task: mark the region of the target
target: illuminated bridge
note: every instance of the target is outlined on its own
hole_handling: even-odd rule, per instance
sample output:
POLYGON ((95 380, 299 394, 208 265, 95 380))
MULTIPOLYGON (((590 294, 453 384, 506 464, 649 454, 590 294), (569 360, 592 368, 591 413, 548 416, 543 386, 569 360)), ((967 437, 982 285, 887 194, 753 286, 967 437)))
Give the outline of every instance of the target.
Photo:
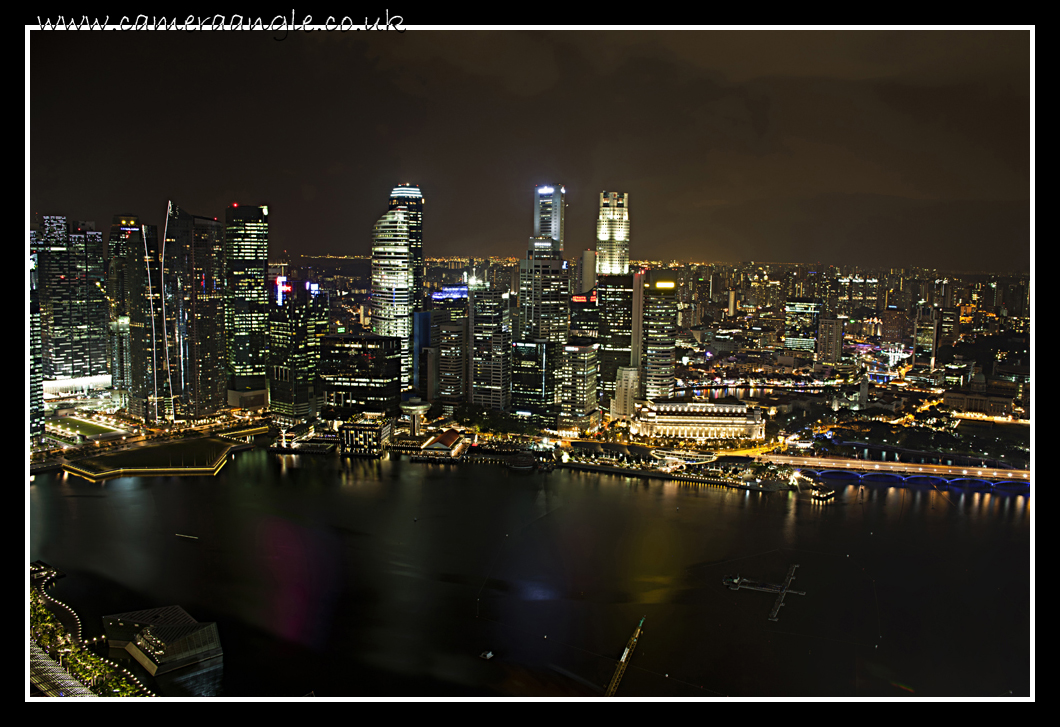
POLYGON ((759 461, 796 466, 802 470, 824 475, 835 472, 850 473, 862 478, 871 474, 888 474, 899 477, 904 480, 927 477, 938 479, 951 483, 967 480, 979 480, 994 484, 1012 483, 1026 486, 1030 485, 1030 470, 1022 470, 969 466, 938 465, 898 462, 876 462, 838 458, 797 457, 778 455, 763 455, 759 461))

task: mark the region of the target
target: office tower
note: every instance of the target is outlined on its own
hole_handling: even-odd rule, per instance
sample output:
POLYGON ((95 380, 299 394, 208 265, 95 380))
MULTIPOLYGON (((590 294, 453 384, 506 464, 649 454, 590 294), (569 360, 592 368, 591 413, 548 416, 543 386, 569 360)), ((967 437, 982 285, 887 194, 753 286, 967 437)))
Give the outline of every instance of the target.
POLYGON ((320 357, 321 340, 328 332, 328 296, 316 283, 301 280, 289 281, 285 275, 275 278, 275 293, 269 306, 269 365, 267 370, 269 382, 269 408, 273 418, 281 424, 292 425, 311 420, 318 414, 318 400, 322 393, 317 374, 320 357))
POLYGON ((68 380, 71 390, 98 385, 109 385, 107 358, 108 309, 104 288, 104 248, 102 234, 95 231, 93 223, 78 223, 71 226, 64 216, 43 216, 34 239, 38 268, 38 291, 41 320, 41 339, 44 380, 68 380))
POLYGON ((534 237, 550 237, 556 242, 560 255, 564 251, 565 205, 565 188, 561 185, 554 184, 550 185, 538 185, 535 190, 534 205, 534 237))
POLYGON ((401 339, 401 391, 412 389, 412 313, 413 273, 409 248, 409 226, 407 222, 407 211, 400 207, 387 212, 374 226, 372 248, 371 317, 372 331, 380 336, 395 337, 401 339))
POLYGON ((675 389, 676 340, 677 336, 676 277, 664 270, 653 270, 642 280, 642 352, 641 356, 642 388, 645 398, 652 400, 673 398, 675 389))
POLYGON ((822 363, 837 364, 841 362, 842 355, 843 331, 845 319, 821 319, 819 323, 817 342, 817 361, 822 363))
POLYGON ((629 271, 629 236, 630 230, 628 193, 605 192, 600 193, 597 229, 597 266, 596 270, 598 275, 627 275, 629 271))
POLYGON ((572 338, 562 348, 563 362, 560 386, 561 396, 561 406, 558 427, 560 431, 593 431, 598 428, 600 421, 600 414, 597 407, 598 343, 593 338, 572 338))
MULTIPOLYGON (((38 295, 38 287, 37 252, 31 252, 30 258, 29 321, 29 368, 30 372, 29 393, 29 433, 31 444, 40 441, 44 434, 43 379, 43 365, 41 341, 41 319, 38 295)), ((31 250, 36 249, 32 238, 35 231, 31 231, 31 250)))
POLYGON ((140 222, 136 215, 115 215, 112 220, 108 246, 107 292, 109 308, 108 358, 114 399, 119 408, 128 408, 128 392, 131 385, 131 345, 129 316, 128 311, 127 262, 130 251, 135 251, 142 247, 140 222))
POLYGON ((470 398, 471 403, 506 412, 510 408, 512 339, 509 304, 510 293, 506 291, 483 289, 472 289, 470 297, 471 317, 468 326, 471 356, 469 381, 471 385, 470 398))
POLYGON ((634 404, 639 394, 639 372, 634 367, 619 367, 615 384, 615 392, 610 405, 610 413, 612 418, 618 418, 629 419, 635 412, 634 404))
POLYGON ((925 366, 931 369, 935 368, 937 351, 939 343, 940 323, 935 309, 930 307, 922 306, 917 308, 914 339, 914 366, 918 367, 925 366))
POLYGON ((165 352, 165 322, 163 317, 160 243, 157 225, 141 225, 138 244, 130 244, 126 250, 127 312, 129 316, 130 342, 130 364, 128 408, 130 414, 150 424, 168 420, 167 408, 172 402, 169 392, 165 352))
POLYGON ((353 414, 363 412, 377 412, 397 416, 401 399, 401 358, 404 344, 400 338, 367 334, 330 334, 322 337, 318 373, 322 383, 322 415, 334 420, 346 419, 353 414))
POLYGON ((838 278, 838 294, 837 309, 834 313, 851 316, 860 308, 878 309, 879 280, 871 276, 852 275, 838 278))
POLYGON ((728 292, 728 296, 727 315, 731 318, 736 316, 737 308, 737 291, 730 289, 728 292))
POLYGON ((822 306, 821 302, 813 299, 790 298, 785 305, 785 333, 784 338, 785 348, 792 351, 810 354, 814 353, 819 320, 822 306))
POLYGON ((171 202, 167 214, 161 271, 163 316, 165 328, 164 340, 169 395, 173 398, 172 417, 176 420, 199 420, 220 412, 227 404, 227 369, 224 354, 224 309, 225 297, 222 226, 216 219, 193 215, 171 202))
POLYGON ((587 337, 595 339, 599 337, 600 321, 597 292, 595 287, 584 293, 570 296, 570 337, 587 337))
POLYGON ((631 353, 633 326, 634 275, 599 275, 597 282, 597 307, 599 318, 599 350, 600 384, 599 399, 606 405, 615 394, 616 377, 620 368, 631 366, 632 357, 631 353))
POLYGON ((556 428, 557 418, 554 376, 549 375, 557 369, 556 362, 558 358, 556 351, 560 344, 542 339, 531 341, 517 341, 512 344, 511 409, 514 414, 528 419, 538 427, 550 429, 556 428))
POLYGON ((468 317, 459 317, 447 323, 440 323, 438 341, 438 368, 439 372, 438 399, 442 404, 444 413, 448 415, 465 404, 468 399, 469 348, 468 341, 468 317))
POLYGON ((526 258, 520 261, 519 305, 520 309, 520 340, 544 339, 560 343, 565 342, 568 334, 568 310, 570 293, 567 262, 561 259, 559 244, 547 237, 534 237, 530 239, 526 258))
POLYGON ((411 301, 413 313, 425 308, 425 263, 423 253, 423 221, 424 199, 418 185, 405 183, 397 186, 391 192, 388 209, 392 211, 401 208, 405 209, 405 221, 408 226, 408 244, 412 276, 411 301))
POLYGON ((225 209, 224 254, 227 283, 226 319, 225 323, 228 378, 228 405, 243 408, 261 408, 267 406, 267 361, 268 290, 267 281, 268 251, 268 207, 234 204, 225 209))

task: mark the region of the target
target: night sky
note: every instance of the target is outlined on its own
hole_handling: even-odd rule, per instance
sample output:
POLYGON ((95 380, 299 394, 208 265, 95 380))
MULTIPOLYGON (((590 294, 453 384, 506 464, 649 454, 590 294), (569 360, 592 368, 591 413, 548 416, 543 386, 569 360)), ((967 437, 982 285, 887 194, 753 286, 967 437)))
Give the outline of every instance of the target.
POLYGON ((428 257, 451 255, 522 256, 531 232, 534 185, 557 182, 567 187, 567 256, 594 245, 599 191, 630 193, 633 259, 802 262, 1016 272, 1031 265, 1031 33, 1027 30, 949 31, 409 31, 291 33, 280 43, 268 32, 34 32, 29 33, 28 211, 93 221, 105 231, 115 213, 135 213, 146 223, 163 224, 167 198, 194 214, 220 217, 229 203, 269 204, 272 253, 369 254, 372 224, 386 211, 389 191, 397 182, 417 182, 425 194, 424 251, 428 257))

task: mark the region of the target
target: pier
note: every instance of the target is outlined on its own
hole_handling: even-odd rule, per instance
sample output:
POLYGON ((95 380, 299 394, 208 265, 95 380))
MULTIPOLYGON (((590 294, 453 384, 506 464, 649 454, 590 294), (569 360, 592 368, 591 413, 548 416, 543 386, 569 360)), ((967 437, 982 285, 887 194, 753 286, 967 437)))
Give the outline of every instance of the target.
POLYGON ((732 590, 747 589, 775 593, 779 594, 768 619, 776 622, 780 607, 784 606, 784 598, 789 592, 804 596, 806 592, 790 590, 791 583, 795 578, 795 569, 800 566, 794 563, 789 568, 783 584, 771 584, 742 578, 729 576, 723 577, 723 585, 727 586, 732 590))
POLYGON ((618 662, 615 672, 610 683, 606 689, 605 696, 614 696, 637 643, 646 615, 640 621, 633 634, 627 643, 626 647, 618 662))

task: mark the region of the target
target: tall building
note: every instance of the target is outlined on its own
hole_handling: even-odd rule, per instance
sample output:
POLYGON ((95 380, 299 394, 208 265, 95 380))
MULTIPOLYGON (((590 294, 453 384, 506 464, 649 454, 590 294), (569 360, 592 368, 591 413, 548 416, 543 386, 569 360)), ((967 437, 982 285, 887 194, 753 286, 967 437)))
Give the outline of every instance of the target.
POLYGON ((914 346, 914 366, 923 366, 931 369, 935 368, 937 352, 940 336, 940 321, 936 309, 924 306, 918 308, 915 325, 914 346))
POLYGON ((138 244, 128 245, 126 252, 126 271, 127 281, 126 310, 129 316, 130 342, 130 364, 128 410, 131 415, 150 423, 163 422, 171 418, 172 412, 166 413, 172 402, 169 392, 165 352, 165 326, 162 301, 163 294, 161 252, 157 225, 141 225, 138 244))
POLYGON ((332 419, 343 420, 354 414, 362 412, 375 412, 398 416, 401 399, 401 369, 402 343, 399 338, 365 334, 330 334, 322 337, 318 370, 322 385, 322 413, 332 419))
POLYGON ((510 408, 512 339, 509 304, 510 292, 486 289, 471 289, 469 332, 471 354, 470 399, 471 403, 506 412, 510 408))
POLYGON ((615 384, 615 391, 610 404, 610 416, 615 419, 621 418, 628 419, 635 413, 635 401, 639 394, 639 373, 635 367, 619 367, 615 384))
POLYGON ((800 298, 790 298, 785 305, 785 334, 784 338, 785 348, 792 351, 803 352, 812 355, 815 349, 818 326, 822 305, 819 300, 800 298))
POLYGON ((629 271, 629 236, 630 230, 628 193, 606 192, 600 193, 597 229, 597 266, 596 270, 598 275, 627 275, 629 271))
POLYGON ((171 203, 168 210, 162 259, 161 279, 163 288, 162 302, 165 331, 164 339, 169 393, 173 398, 172 415, 175 420, 199 420, 218 413, 227 406, 227 368, 224 354, 225 348, 224 312, 225 292, 222 225, 214 218, 196 216, 171 203))
POLYGON ((821 319, 819 324, 817 340, 817 361, 822 363, 837 364, 841 362, 845 319, 838 318, 836 319, 821 319))
POLYGON ((372 256, 371 319, 372 331, 377 335, 401 339, 401 388, 403 392, 411 389, 413 382, 412 357, 413 291, 414 278, 410 251, 408 213, 402 206, 387 212, 373 227, 372 256))
POLYGON ((592 250, 584 250, 577 267, 577 274, 575 278, 576 284, 576 289, 572 289, 572 293, 586 293, 596 287, 597 274, 596 270, 597 260, 597 254, 592 250))
POLYGON ((397 186, 391 192, 388 210, 396 210, 402 207, 405 211, 405 220, 408 227, 408 239, 410 262, 413 277, 411 295, 412 306, 414 313, 423 310, 425 306, 425 278, 426 272, 423 251, 423 221, 424 199, 418 184, 403 183, 397 186))
POLYGON ((228 376, 228 405, 244 408, 261 408, 267 406, 267 362, 268 291, 267 282, 268 252, 268 207, 233 204, 226 209, 224 238, 225 266, 227 278, 225 329, 228 376))
POLYGON ((95 232, 93 223, 81 222, 71 225, 64 216, 43 216, 33 242, 37 256, 43 374, 45 380, 67 380, 72 388, 86 388, 97 385, 110 385, 107 362, 108 307, 105 295, 104 262, 104 246, 101 232, 95 232))
POLYGON ((599 318, 599 344, 600 388, 599 397, 602 403, 607 404, 615 394, 616 380, 620 367, 631 367, 632 357, 631 353, 633 326, 634 275, 600 275, 597 281, 597 307, 599 318))
POLYGON ((269 338, 269 408, 274 418, 282 423, 293 425, 310 420, 318 414, 318 400, 321 390, 317 372, 320 356, 320 341, 328 332, 328 297, 316 283, 301 280, 289 281, 286 276, 278 276, 275 281, 276 293, 270 305, 269 338))
POLYGON ((600 413, 597 406, 598 344, 594 338, 572 338, 562 347, 563 361, 560 385, 561 405, 557 429, 567 431, 594 431, 600 425, 600 413))
POLYGON ((642 352, 641 361, 643 397, 652 400, 673 398, 675 391, 676 343, 677 335, 676 278, 666 270, 652 270, 643 281, 642 352))
POLYGON ((556 349, 561 345, 542 339, 531 341, 515 341, 512 346, 511 406, 513 414, 531 420, 536 426, 551 429, 556 428, 556 396, 554 376, 550 377, 548 372, 556 370, 556 349))
POLYGON ((127 263, 129 255, 142 247, 141 228, 137 215, 121 215, 113 216, 108 245, 107 294, 109 305, 108 357, 114 399, 120 408, 127 408, 132 374, 130 324, 128 309, 127 263))
POLYGON ((523 340, 544 339, 558 343, 565 343, 568 334, 569 298, 570 297, 568 263, 561 258, 561 245, 548 236, 530 238, 526 258, 520 261, 519 307, 520 311, 520 330, 519 337, 523 340))
POLYGON ((534 205, 534 237, 549 237, 558 243, 558 251, 561 255, 564 251, 565 209, 565 188, 557 183, 548 185, 538 185, 535 190, 534 205))
MULTIPOLYGON (((37 287, 37 255, 34 251, 30 256, 29 323, 29 367, 30 371, 29 402, 29 434, 31 443, 40 441, 44 434, 43 381, 43 366, 41 340, 40 311, 37 287)), ((31 241, 31 251, 35 247, 31 241)))

